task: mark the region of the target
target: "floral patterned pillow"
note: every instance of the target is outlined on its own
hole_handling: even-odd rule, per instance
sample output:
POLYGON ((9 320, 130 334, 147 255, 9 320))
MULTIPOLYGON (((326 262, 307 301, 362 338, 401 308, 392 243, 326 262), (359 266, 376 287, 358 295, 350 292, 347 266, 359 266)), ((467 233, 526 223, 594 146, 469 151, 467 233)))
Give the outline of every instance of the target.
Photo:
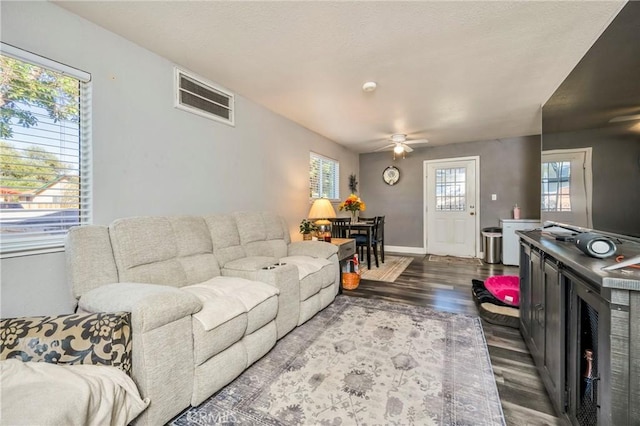
POLYGON ((16 358, 26 361, 66 364, 86 364, 115 366, 130 375, 131 369, 131 339, 130 314, 125 312, 115 313, 71 314, 55 316, 9 318, 0 320, 0 360, 16 358))

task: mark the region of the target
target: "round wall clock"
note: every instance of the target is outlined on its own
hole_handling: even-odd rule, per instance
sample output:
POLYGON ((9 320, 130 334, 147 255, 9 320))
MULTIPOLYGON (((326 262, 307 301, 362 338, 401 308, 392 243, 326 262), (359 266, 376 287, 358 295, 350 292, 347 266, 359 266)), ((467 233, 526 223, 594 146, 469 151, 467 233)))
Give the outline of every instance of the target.
POLYGON ((393 185, 397 183, 400 177, 400 174, 399 169, 393 166, 388 166, 390 167, 385 168, 382 175, 384 182, 389 185, 393 185))

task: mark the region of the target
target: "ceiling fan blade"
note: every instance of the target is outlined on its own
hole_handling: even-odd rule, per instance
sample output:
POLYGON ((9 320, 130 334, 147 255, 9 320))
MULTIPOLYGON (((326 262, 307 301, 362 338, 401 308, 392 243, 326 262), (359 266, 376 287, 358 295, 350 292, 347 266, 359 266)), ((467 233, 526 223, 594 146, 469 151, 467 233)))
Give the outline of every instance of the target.
POLYGON ((428 140, 426 139, 417 139, 413 140, 409 140, 404 143, 408 144, 417 144, 428 143, 428 140))
POLYGON ((410 153, 414 151, 414 149, 410 147, 410 146, 405 143, 402 144, 402 145, 404 149, 407 153, 410 153))
POLYGON ((386 150, 390 149, 388 148, 392 148, 396 145, 394 144, 389 144, 391 145, 387 145, 383 147, 379 148, 373 151, 376 152, 386 150))

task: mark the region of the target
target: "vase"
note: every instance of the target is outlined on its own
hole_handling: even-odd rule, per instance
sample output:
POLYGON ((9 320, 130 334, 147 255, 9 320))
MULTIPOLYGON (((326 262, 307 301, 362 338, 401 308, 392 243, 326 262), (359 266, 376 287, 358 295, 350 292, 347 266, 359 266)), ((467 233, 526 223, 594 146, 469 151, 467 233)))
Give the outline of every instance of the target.
POLYGON ((356 209, 355 211, 351 211, 351 223, 357 223, 358 221, 358 212, 356 209))
POLYGON ((310 233, 303 233, 303 240, 306 241, 311 240, 312 238, 312 234, 310 233))

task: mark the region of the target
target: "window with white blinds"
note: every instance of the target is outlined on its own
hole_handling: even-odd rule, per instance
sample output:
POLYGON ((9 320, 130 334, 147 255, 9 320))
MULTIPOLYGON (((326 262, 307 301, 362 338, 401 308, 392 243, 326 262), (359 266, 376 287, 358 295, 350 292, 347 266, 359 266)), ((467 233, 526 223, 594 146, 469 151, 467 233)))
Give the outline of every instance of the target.
POLYGON ((0 54, 0 252, 3 257, 58 249, 63 247, 66 233, 70 227, 91 223, 90 142, 90 74, 2 43, 0 54))
POLYGON ((312 199, 319 198, 327 198, 331 200, 339 200, 339 165, 338 161, 325 157, 315 153, 311 152, 310 157, 310 196, 312 199))

